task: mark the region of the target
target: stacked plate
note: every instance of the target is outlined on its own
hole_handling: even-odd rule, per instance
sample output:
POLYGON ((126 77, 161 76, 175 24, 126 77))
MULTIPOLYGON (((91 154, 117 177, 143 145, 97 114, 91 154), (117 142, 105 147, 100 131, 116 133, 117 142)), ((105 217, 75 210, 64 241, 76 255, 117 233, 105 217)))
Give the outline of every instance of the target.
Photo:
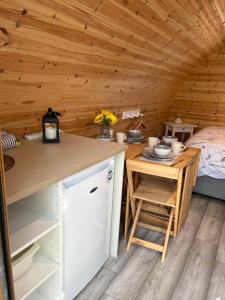
POLYGON ((176 157, 176 155, 172 153, 171 153, 166 157, 160 157, 158 156, 152 151, 147 148, 146 147, 142 153, 142 155, 146 158, 155 160, 164 161, 171 161, 175 159, 176 157))
POLYGON ((128 134, 126 141, 127 143, 132 144, 139 144, 144 143, 145 139, 144 136, 137 137, 133 138, 135 137, 130 137, 128 134))

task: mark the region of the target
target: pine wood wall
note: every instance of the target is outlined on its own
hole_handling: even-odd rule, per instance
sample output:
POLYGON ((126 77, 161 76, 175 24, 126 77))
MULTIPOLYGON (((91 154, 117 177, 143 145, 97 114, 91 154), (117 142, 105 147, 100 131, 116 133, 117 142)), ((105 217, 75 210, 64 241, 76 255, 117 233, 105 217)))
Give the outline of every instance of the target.
MULTIPOLYGON (((160 125, 167 117, 173 93, 181 81, 194 71, 196 64, 203 63, 212 51, 218 51, 223 47, 224 29, 224 2, 219 0, 189 1, 183 0, 40 0, 0 0, 0 126, 19 135, 29 132, 40 130, 41 117, 49 106, 62 113, 61 124, 62 129, 80 134, 93 135, 98 131, 91 122, 96 112, 102 108, 109 109, 120 115, 122 111, 138 107, 144 112, 145 121, 153 133, 160 131, 160 125)), ((118 131, 129 127, 129 121, 122 121, 117 127, 118 131)))
POLYGON ((188 122, 198 125, 198 129, 208 126, 225 126, 225 50, 224 53, 216 54, 210 56, 206 64, 197 67, 195 73, 193 74, 181 84, 177 91, 171 111, 173 117, 180 115, 188 122))

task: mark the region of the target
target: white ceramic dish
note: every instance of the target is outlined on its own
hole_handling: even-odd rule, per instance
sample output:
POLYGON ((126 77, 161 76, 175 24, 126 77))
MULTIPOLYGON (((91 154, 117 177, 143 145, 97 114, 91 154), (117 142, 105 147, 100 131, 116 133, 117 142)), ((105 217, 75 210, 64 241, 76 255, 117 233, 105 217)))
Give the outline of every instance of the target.
POLYGON ((177 141, 179 140, 175 137, 171 136, 163 136, 162 138, 163 142, 169 145, 171 145, 173 141, 177 141))
POLYGON ((140 138, 141 136, 141 131, 139 130, 129 130, 128 135, 130 136, 128 137, 135 138, 140 138))
POLYGON ((129 144, 141 144, 145 142, 143 141, 131 141, 127 140, 126 142, 129 144))
POLYGON ((175 159, 176 157, 176 155, 172 154, 174 153, 170 153, 167 157, 160 157, 156 155, 153 151, 148 148, 145 148, 143 152, 142 153, 144 156, 150 158, 160 160, 166 160, 164 161, 169 160, 167 161, 175 159))
POLYGON ((40 248, 39 244, 38 243, 34 243, 33 245, 24 250, 13 258, 12 265, 13 279, 16 280, 18 279, 26 273, 32 265, 34 256, 40 248))
POLYGON ((132 140, 143 140, 144 138, 144 136, 137 137, 135 138, 128 136, 127 135, 127 139, 132 140))
POLYGON ((170 155, 172 151, 171 147, 164 145, 156 145, 153 147, 153 151, 155 155, 161 158, 165 158, 169 156, 169 153, 170 155))

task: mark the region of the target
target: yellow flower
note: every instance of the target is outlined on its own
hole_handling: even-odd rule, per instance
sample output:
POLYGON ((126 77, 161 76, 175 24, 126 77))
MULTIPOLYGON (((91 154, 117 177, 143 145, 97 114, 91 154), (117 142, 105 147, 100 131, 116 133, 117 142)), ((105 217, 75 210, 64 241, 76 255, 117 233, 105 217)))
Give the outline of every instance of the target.
POLYGON ((101 110, 101 114, 100 112, 94 119, 93 122, 96 124, 100 124, 106 126, 114 125, 118 120, 118 119, 112 112, 104 110, 101 110))
POLYGON ((118 118, 112 113, 111 112, 108 116, 108 117, 110 120, 113 126, 118 120, 118 118))
POLYGON ((99 124, 101 123, 103 119, 103 115, 101 113, 97 115, 94 120, 94 123, 99 124))
POLYGON ((104 117, 108 117, 106 116, 110 115, 110 113, 111 112, 107 111, 102 110, 101 112, 104 117))

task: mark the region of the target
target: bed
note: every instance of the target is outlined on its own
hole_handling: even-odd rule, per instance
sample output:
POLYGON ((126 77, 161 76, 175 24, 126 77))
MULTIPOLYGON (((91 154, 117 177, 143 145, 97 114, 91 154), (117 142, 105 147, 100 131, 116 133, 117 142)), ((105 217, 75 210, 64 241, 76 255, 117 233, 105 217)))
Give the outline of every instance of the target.
POLYGON ((192 147, 196 147, 201 148, 201 156, 199 166, 198 175, 194 192, 205 195, 220 199, 225 200, 225 127, 206 127, 195 134, 186 142, 186 146, 192 147))

